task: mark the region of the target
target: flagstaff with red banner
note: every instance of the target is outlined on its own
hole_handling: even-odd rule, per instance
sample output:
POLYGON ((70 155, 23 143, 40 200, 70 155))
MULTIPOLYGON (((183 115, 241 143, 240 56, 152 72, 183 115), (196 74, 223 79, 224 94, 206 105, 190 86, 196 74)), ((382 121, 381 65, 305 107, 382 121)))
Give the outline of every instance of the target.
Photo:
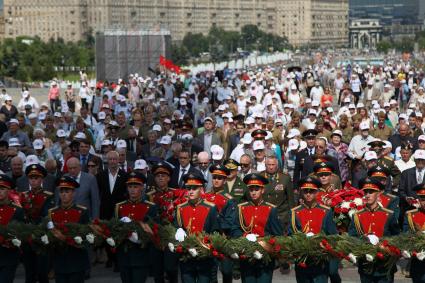
POLYGON ((160 55, 159 62, 160 65, 173 72, 177 74, 180 74, 181 72, 181 68, 177 65, 176 65, 171 61, 173 60, 166 59, 164 56, 160 55))

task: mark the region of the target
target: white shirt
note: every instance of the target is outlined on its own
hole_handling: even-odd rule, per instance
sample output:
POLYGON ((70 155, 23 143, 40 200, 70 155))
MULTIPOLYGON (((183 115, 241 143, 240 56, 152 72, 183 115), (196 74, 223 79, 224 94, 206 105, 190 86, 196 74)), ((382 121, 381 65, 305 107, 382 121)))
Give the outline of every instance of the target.
POLYGON ((108 170, 109 182, 109 186, 110 192, 112 195, 114 188, 115 184, 118 174, 118 169, 117 171, 114 177, 114 174, 113 176, 110 170, 108 170))
POLYGON ((417 168, 416 170, 416 176, 417 182, 418 184, 422 184, 424 180, 425 169, 422 169, 420 172, 417 168))
POLYGON ((369 135, 365 138, 363 138, 360 134, 353 137, 349 145, 349 149, 348 154, 351 158, 361 158, 367 150, 369 146, 367 144, 375 139, 370 135, 369 135))
POLYGON ((416 165, 414 161, 410 159, 408 162, 405 162, 401 159, 395 161, 395 164, 401 172, 406 171, 404 170, 409 169, 415 167, 416 165))

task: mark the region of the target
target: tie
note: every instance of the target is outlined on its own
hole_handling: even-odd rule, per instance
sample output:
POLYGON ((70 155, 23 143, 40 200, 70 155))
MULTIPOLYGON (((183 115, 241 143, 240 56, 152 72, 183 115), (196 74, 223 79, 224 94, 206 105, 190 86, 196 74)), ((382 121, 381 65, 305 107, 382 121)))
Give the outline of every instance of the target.
POLYGON ((81 159, 81 166, 85 166, 86 162, 86 156, 82 156, 81 159))
POLYGON ((417 181, 418 184, 422 184, 423 180, 423 170, 419 170, 418 172, 417 181))
POLYGON ((312 154, 312 149, 308 149, 309 153, 309 156, 313 155, 312 154))
POLYGON ((182 188, 184 184, 183 183, 183 177, 185 174, 186 169, 182 168, 181 171, 181 176, 179 182, 179 187, 182 188))
POLYGON ((121 169, 126 172, 125 165, 123 165, 125 164, 121 165, 121 169))
POLYGON ((129 151, 133 152, 133 140, 130 140, 129 143, 129 151))

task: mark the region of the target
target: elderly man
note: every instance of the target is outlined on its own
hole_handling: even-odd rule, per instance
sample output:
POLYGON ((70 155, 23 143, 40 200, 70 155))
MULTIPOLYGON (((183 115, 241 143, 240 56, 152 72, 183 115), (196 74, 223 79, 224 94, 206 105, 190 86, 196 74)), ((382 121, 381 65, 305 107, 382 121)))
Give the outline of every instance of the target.
POLYGON ((9 130, 2 135, 1 140, 8 142, 11 138, 17 138, 19 142, 22 146, 21 150, 25 152, 32 148, 31 143, 27 134, 19 129, 19 123, 17 119, 10 119, 8 126, 9 130))
POLYGON ((411 131, 408 124, 403 124, 399 126, 398 133, 393 134, 395 135, 390 136, 388 140, 391 142, 392 146, 392 153, 395 153, 395 149, 403 144, 408 144, 408 143, 412 144, 415 149, 417 145, 417 142, 415 138, 410 135, 411 131))
POLYGON ((95 219, 99 217, 99 210, 100 206, 99 193, 98 185, 95 177, 85 172, 82 172, 81 167, 80 161, 77 157, 72 157, 67 160, 66 164, 68 169, 68 175, 72 178, 79 183, 79 188, 75 189, 74 200, 75 204, 83 206, 87 208, 89 213, 90 219, 95 219))
POLYGON ((207 182, 206 187, 207 190, 210 190, 212 186, 212 175, 210 171, 209 170, 210 164, 211 166, 210 160, 211 162, 208 152, 204 151, 198 154, 198 166, 196 167, 202 174, 207 182))

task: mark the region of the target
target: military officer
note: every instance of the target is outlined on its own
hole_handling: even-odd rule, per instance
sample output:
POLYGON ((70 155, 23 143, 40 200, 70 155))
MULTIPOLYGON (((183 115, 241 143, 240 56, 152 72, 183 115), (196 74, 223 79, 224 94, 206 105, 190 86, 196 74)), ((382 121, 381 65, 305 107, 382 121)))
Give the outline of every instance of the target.
MULTIPOLYGON (((44 179, 47 175, 46 169, 42 166, 38 164, 33 164, 26 168, 25 173, 28 178, 29 184, 29 190, 23 193, 23 199, 22 203, 25 213, 26 221, 32 224, 40 224, 41 222, 48 214, 49 209, 54 207, 54 194, 48 191, 42 189, 42 184, 44 179)), ((37 254, 27 245, 23 245, 23 263, 24 263, 26 283, 31 283, 35 282, 44 283, 48 283, 48 274, 49 270, 48 255, 37 254)))
MULTIPOLYGON (((184 230, 184 233, 192 234, 204 232, 208 233, 212 233, 219 230, 217 210, 215 205, 201 198, 201 194, 205 188, 206 181, 201 173, 195 172, 184 175, 183 180, 188 191, 187 195, 188 199, 187 201, 177 206, 176 211, 176 218, 175 222, 176 226, 180 228, 178 231, 184 230)), ((212 259, 194 261, 190 260, 180 263, 182 283, 204 283, 211 282, 213 274, 210 269, 216 268, 216 262, 212 259)))
MULTIPOLYGON (((400 210, 399 203, 399 197, 385 191, 384 191, 380 194, 379 198, 379 202, 383 207, 393 211, 397 219, 399 219, 400 210)), ((382 167, 378 165, 378 166, 369 169, 368 172, 368 176, 376 179, 381 182, 384 186, 386 186, 389 180, 388 179, 390 175, 390 171, 386 167, 382 167)))
MULTIPOLYGON (((48 215, 49 221, 53 222, 54 226, 72 223, 89 224, 89 216, 87 208, 74 204, 74 194, 79 185, 74 179, 68 176, 63 176, 58 182, 57 189, 59 193, 60 205, 49 210, 48 215)), ((55 279, 57 283, 79 283, 85 281, 85 273, 89 266, 89 259, 87 250, 84 248, 67 247, 69 248, 62 250, 54 250, 52 258, 53 268, 55 272, 55 279)), ((60 231, 53 228, 53 234, 59 238, 64 240, 65 236, 60 231)))
MULTIPOLYGON (((185 200, 186 190, 170 188, 169 184, 173 168, 166 162, 157 162, 152 168, 152 172, 154 177, 154 185, 150 191, 147 194, 148 199, 159 207, 160 222, 163 224, 174 223, 174 214, 176 202, 185 200)), ((156 283, 164 282, 164 270, 170 283, 178 283, 178 258, 176 254, 170 252, 168 248, 161 252, 159 249, 153 248, 152 251, 152 258, 154 262, 152 267, 155 280, 156 283)))
MULTIPOLYGON (((290 217, 291 223, 289 226, 289 234, 298 233, 302 233, 312 235, 323 233, 328 235, 337 233, 336 225, 333 221, 333 213, 330 208, 317 202, 317 195, 321 187, 320 181, 313 177, 309 176, 300 180, 298 186, 299 186, 302 200, 302 204, 292 209, 290 217)), ((301 268, 297 264, 295 269, 297 282, 327 282, 330 275, 330 264, 325 262, 317 264, 307 263, 307 268, 301 268)), ((331 267, 332 269, 336 264, 336 272, 332 275, 335 277, 339 277, 337 270, 338 262, 336 261, 331 267)))
MULTIPOLYGON (((147 178, 142 174, 133 172, 128 175, 126 183, 129 199, 117 204, 116 203, 115 216, 118 219, 128 218, 129 220, 138 222, 146 233, 153 234, 151 228, 145 223, 149 220, 158 221, 158 206, 151 202, 142 199, 144 187, 147 178)), ((122 282, 127 283, 145 282, 149 274, 149 269, 151 265, 150 255, 151 251, 150 247, 140 247, 140 243, 136 242, 132 242, 129 247, 119 246, 117 252, 118 265, 120 269, 120 275, 122 282)))
POLYGON ((370 150, 375 151, 378 157, 378 164, 379 166, 384 167, 388 169, 392 178, 392 188, 397 189, 400 181, 401 172, 396 165, 395 162, 393 158, 387 155, 382 155, 383 150, 384 142, 378 139, 375 140, 368 143, 369 147, 370 145, 370 150))
POLYGON ((229 174, 227 178, 227 180, 224 186, 224 192, 229 194, 234 198, 236 202, 239 202, 246 198, 247 188, 244 182, 240 179, 238 175, 238 171, 239 163, 232 159, 229 159, 224 161, 224 166, 229 170, 229 174))
POLYGON ((376 138, 382 140, 388 140, 389 137, 393 134, 393 130, 389 127, 387 126, 385 122, 386 118, 386 114, 383 112, 379 112, 377 116, 378 116, 378 123, 372 132, 371 135, 376 138))
POLYGON ((328 202, 329 200, 325 199, 325 196, 329 193, 333 191, 341 189, 341 182, 337 180, 340 178, 334 174, 334 170, 333 166, 330 162, 326 161, 316 162, 314 166, 314 173, 310 177, 316 178, 321 184, 319 190, 316 195, 317 196, 317 200, 320 204, 329 205, 328 202))
POLYGON ((295 199, 291 177, 287 174, 280 171, 279 168, 277 157, 273 156, 266 157, 266 171, 260 174, 268 180, 268 182, 265 188, 263 197, 264 201, 268 202, 276 206, 278 212, 278 216, 281 223, 282 227, 287 227, 289 223, 289 219, 290 209, 295 206, 295 199))
MULTIPOLYGON (((234 218, 234 224, 231 233, 232 237, 238 237, 245 236, 249 234, 254 234, 262 237, 270 235, 279 236, 283 235, 283 228, 278 217, 278 211, 275 205, 264 201, 263 196, 265 192, 265 186, 268 182, 266 178, 261 175, 256 173, 253 173, 246 176, 243 181, 247 185, 249 192, 249 201, 238 205, 236 214, 234 218)), ((240 262, 242 282, 251 283, 268 283, 272 282, 273 271, 274 267, 274 261, 268 264, 258 263, 251 263, 244 261, 240 262)))
MULTIPOLYGON (((209 169, 212 175, 212 193, 205 194, 205 199, 210 202, 215 204, 219 216, 218 220, 220 232, 228 236, 233 223, 232 222, 235 211, 235 202, 232 196, 228 193, 224 193, 224 185, 229 174, 229 170, 225 166, 221 165, 212 165, 209 169)), ((225 283, 232 282, 233 274, 233 266, 232 261, 228 259, 225 259, 219 262, 219 266, 222 273, 223 281, 225 283)), ((216 278, 212 278, 216 280, 216 278)))
MULTIPOLYGON (((404 228, 404 232, 411 232, 416 233, 425 231, 425 184, 421 184, 414 187, 413 189, 416 193, 420 204, 419 208, 407 211, 405 214, 404 228)), ((412 279, 412 282, 416 283, 425 282, 425 262, 421 261, 414 257, 412 257, 410 268, 410 275, 412 279)))
MULTIPOLYGON (((24 212, 22 208, 14 203, 9 198, 9 191, 14 188, 14 182, 11 178, 4 174, 0 174, 0 226, 6 226, 14 222, 24 222, 24 212)), ((16 269, 19 263, 20 253, 19 249, 15 248, 6 248, 0 245, 0 277, 2 282, 8 283, 12 283, 14 280, 16 269)))
MULTIPOLYGON (((365 208, 355 213, 352 218, 349 229, 349 235, 357 237, 365 236, 372 240, 374 238, 380 238, 386 236, 390 236, 399 234, 399 228, 398 223, 393 211, 385 208, 379 205, 379 198, 385 187, 381 182, 374 178, 368 177, 360 181, 360 188, 364 193, 365 208)), ((375 263, 372 270, 370 270, 365 268, 366 264, 359 263, 358 267, 358 271, 360 275, 360 280, 362 283, 375 282, 393 282, 395 269, 389 270, 385 267, 375 263)))

